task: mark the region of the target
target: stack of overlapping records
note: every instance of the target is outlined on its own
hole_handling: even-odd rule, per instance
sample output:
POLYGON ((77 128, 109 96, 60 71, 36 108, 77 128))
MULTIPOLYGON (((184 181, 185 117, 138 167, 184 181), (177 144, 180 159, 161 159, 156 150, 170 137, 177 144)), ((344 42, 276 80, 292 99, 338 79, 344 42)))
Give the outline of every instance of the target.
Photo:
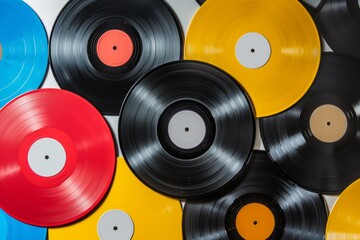
POLYGON ((360 77, 360 2, 353 0, 131 0, 64 0, 43 2, 39 0, 0 0, 0 240, 75 240, 162 239, 213 240, 236 239, 256 240, 273 239, 360 239, 358 194, 360 173, 360 95, 357 88, 360 77))

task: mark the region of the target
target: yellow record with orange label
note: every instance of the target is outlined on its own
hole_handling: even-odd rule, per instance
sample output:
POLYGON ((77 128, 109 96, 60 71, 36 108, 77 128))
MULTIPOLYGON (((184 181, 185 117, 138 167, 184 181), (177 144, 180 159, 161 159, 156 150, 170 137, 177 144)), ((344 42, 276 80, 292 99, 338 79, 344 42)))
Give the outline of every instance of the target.
POLYGON ((136 178, 126 164, 124 158, 118 158, 116 171, 114 180, 108 195, 98 208, 87 217, 73 224, 62 227, 49 229, 49 240, 95 240, 130 239, 137 240, 150 239, 161 239, 165 240, 169 239, 182 240, 182 212, 181 203, 177 200, 162 195, 155 192, 147 187, 136 178))
POLYGON ((319 66, 321 50, 319 34, 311 17, 304 7, 296 0, 222 0, 220 1, 206 1, 195 15, 188 32, 185 43, 185 59, 197 60, 206 62, 217 66, 236 78, 249 94, 253 102, 257 117, 269 116, 280 112, 288 108, 298 101, 306 92, 313 82, 319 66))
POLYGON ((360 187, 360 179, 359 179, 346 188, 340 195, 332 209, 329 216, 326 228, 326 240, 349 240, 360 239, 360 203, 359 199, 360 187))

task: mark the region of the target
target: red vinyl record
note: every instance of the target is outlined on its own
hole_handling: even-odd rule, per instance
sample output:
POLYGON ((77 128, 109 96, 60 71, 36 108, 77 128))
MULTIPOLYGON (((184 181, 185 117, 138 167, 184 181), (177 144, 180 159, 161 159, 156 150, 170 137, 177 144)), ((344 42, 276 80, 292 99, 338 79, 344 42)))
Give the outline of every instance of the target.
POLYGON ((88 213, 99 203, 106 193, 111 183, 114 173, 116 158, 114 143, 111 131, 101 114, 87 101, 74 93, 56 89, 42 89, 30 92, 17 98, 5 106, 0 112, 0 206, 9 214, 19 220, 33 225, 49 227, 63 225, 75 221, 88 213))

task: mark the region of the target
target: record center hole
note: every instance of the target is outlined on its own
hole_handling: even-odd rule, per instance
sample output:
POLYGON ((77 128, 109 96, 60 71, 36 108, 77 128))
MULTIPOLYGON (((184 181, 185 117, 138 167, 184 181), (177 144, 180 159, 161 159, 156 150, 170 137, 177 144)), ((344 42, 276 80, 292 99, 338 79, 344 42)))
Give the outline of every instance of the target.
POLYGON ((327 125, 330 126, 331 124, 331 122, 327 122, 327 125))
POLYGON ((117 50, 117 46, 113 46, 113 50, 117 50))
POLYGON ((257 225, 259 223, 255 220, 253 223, 253 225, 257 225))
POLYGON ((190 129, 187 127, 185 129, 186 132, 189 132, 190 129))
POLYGON ((45 160, 48 160, 49 158, 49 156, 47 155, 45 155, 45 160))
POLYGON ((113 228, 114 231, 117 231, 118 229, 117 225, 116 227, 115 225, 113 228))
POLYGON ((252 52, 250 53, 254 53, 255 51, 255 49, 253 47, 250 51, 252 52))

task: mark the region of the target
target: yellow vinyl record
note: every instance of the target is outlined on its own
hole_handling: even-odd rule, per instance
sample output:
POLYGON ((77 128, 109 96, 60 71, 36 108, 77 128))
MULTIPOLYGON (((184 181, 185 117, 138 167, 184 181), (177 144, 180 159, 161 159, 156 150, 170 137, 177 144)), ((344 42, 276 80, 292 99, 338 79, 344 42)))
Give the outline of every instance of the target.
POLYGON ((177 200, 161 195, 148 188, 136 178, 126 164, 124 158, 118 158, 116 171, 114 180, 108 195, 98 208, 87 217, 73 224, 57 228, 51 228, 48 230, 49 240, 110 240, 117 239, 121 240, 132 239, 134 240, 155 239, 163 240, 174 239, 182 240, 182 212, 181 203, 177 200))
POLYGON ((296 0, 229 0, 213 1, 209 0, 204 3, 194 17, 185 40, 185 59, 204 61, 220 68, 232 75, 243 86, 250 96, 253 102, 257 117, 269 116, 280 112, 288 108, 298 101, 306 92, 313 82, 319 66, 321 50, 319 34, 311 17, 304 7, 296 0))
POLYGON ((359 199, 360 193, 360 179, 359 179, 346 188, 340 195, 336 201, 330 213, 327 224, 326 229, 326 240, 351 240, 360 239, 360 203, 359 199))

